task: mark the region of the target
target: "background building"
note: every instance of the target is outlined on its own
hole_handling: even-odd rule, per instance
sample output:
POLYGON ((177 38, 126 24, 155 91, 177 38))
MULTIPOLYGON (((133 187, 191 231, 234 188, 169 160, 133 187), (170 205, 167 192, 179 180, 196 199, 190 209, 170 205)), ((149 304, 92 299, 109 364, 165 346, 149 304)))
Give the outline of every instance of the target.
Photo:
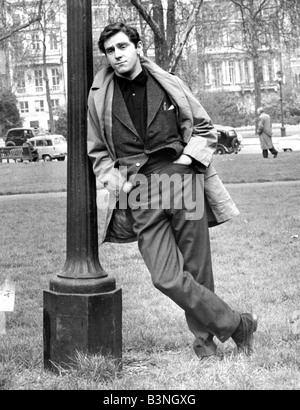
MULTIPOLYGON (((260 42, 257 46, 258 58, 251 56, 251 44, 247 44, 243 36, 241 16, 233 6, 231 0, 205 0, 176 71, 189 85, 198 96, 211 93, 230 92, 236 99, 236 104, 243 108, 243 112, 255 112, 255 101, 258 91, 264 101, 278 98, 280 85, 278 72, 282 74, 284 87, 294 92, 300 89, 300 48, 287 49, 273 25, 272 31, 259 32, 260 42)), ((59 110, 67 105, 67 44, 66 21, 66 2, 61 0, 44 0, 44 2, 28 0, 24 2, 12 0, 9 7, 4 11, 5 21, 13 27, 22 24, 39 11, 41 17, 39 21, 16 33, 5 42, 0 42, 0 91, 8 87, 16 96, 24 127, 35 127, 40 132, 53 132, 59 110)), ((145 38, 144 51, 146 55, 154 58, 154 41, 149 28, 129 0, 93 0, 94 62, 94 72, 98 71, 104 61, 96 46, 100 33, 105 25, 111 22, 121 20, 136 26, 145 38)), ((268 0, 273 6, 273 15, 266 15, 272 21, 278 20, 276 5, 278 0, 268 0)), ((152 1, 142 1, 143 5, 151 10, 152 1)))

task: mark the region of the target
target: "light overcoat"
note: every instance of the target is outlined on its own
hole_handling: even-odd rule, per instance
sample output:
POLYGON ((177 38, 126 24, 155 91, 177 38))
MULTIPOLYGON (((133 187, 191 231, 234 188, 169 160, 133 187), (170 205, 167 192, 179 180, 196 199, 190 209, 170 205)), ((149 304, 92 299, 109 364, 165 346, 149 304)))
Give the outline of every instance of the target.
POLYGON ((263 150, 267 150, 273 148, 272 135, 272 128, 271 119, 269 115, 263 112, 264 113, 261 113, 259 117, 258 130, 261 148, 263 150))
MULTIPOLYGON (((131 242, 137 239, 133 232, 130 217, 130 212, 123 210, 115 209, 115 205, 119 197, 121 189, 127 177, 120 169, 115 167, 117 160, 114 148, 112 134, 112 111, 114 91, 114 72, 108 65, 96 75, 88 99, 88 154, 91 159, 97 183, 97 203, 99 211, 99 242, 131 242)), ((186 144, 183 153, 188 155, 207 167, 204 177, 205 196, 210 227, 227 221, 240 214, 237 207, 211 164, 216 147, 217 135, 209 117, 200 103, 186 85, 177 77, 163 70, 149 59, 141 57, 142 66, 151 74, 167 93, 177 109, 180 132, 183 140, 186 144)))

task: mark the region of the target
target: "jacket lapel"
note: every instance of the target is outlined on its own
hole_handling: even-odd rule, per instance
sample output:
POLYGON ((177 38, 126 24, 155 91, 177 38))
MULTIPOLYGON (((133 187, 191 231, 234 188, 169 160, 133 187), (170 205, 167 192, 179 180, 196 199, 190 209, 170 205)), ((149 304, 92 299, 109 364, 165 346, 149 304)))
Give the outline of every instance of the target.
POLYGON ((113 105, 112 111, 115 116, 131 131, 136 135, 138 136, 138 134, 131 119, 120 88, 117 82, 115 80, 115 91, 113 105))
POLYGON ((113 86, 113 82, 111 81, 104 87, 100 88, 94 87, 95 95, 95 106, 98 115, 100 128, 100 134, 105 142, 111 157, 115 159, 115 152, 112 137, 112 112, 113 86))
POLYGON ((147 127, 148 129, 150 125, 154 119, 163 101, 165 94, 164 92, 154 79, 149 74, 148 79, 147 90, 147 94, 148 114, 147 127))

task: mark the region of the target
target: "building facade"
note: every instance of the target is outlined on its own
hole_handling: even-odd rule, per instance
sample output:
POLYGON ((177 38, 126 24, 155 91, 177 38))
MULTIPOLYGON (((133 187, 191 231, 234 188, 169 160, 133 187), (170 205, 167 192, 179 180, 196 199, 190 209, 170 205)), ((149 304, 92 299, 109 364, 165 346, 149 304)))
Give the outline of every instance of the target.
MULTIPOLYGON (((11 88, 18 100, 20 114, 23 120, 23 127, 31 127, 41 131, 50 131, 50 126, 49 119, 50 115, 49 110, 49 103, 51 104, 52 112, 55 117, 55 108, 67 105, 67 91, 66 87, 67 81, 66 30, 66 14, 64 4, 59 0, 54 0, 48 9, 43 9, 40 23, 33 24, 30 28, 17 34, 10 45, 9 62, 11 83, 11 88), (16 47, 16 39, 20 41, 16 47)), ((17 7, 18 3, 13 13, 12 17, 20 23, 26 19, 28 15, 28 9, 25 14, 22 8, 17 7)), ((36 2, 27 1, 28 8, 32 7, 36 7, 36 2)))
MULTIPOLYGON (((260 87, 263 94, 277 93, 279 89, 278 72, 284 72, 285 82, 289 82, 296 87, 300 87, 300 51, 290 54, 276 44, 270 53, 270 47, 260 48, 259 71, 256 75, 253 60, 247 51, 239 28, 241 23, 239 16, 228 7, 223 7, 228 1, 205 0, 195 27, 190 37, 197 59, 198 78, 193 91, 227 91, 235 93, 243 104, 253 110, 253 100, 255 84, 255 76, 260 75, 260 87)), ((52 109, 52 115, 55 119, 57 108, 67 106, 67 25, 65 1, 59 0, 47 0, 48 8, 43 11, 41 22, 15 35, 9 43, 9 47, 4 51, 0 49, 0 75, 3 83, 10 82, 9 86, 16 95, 20 112, 24 126, 35 128, 41 132, 51 132, 49 102, 52 109)), ((104 26, 112 21, 121 20, 134 25, 141 29, 141 18, 130 2, 126 0, 122 2, 122 7, 118 7, 119 1, 101 0, 93 0, 94 61, 95 72, 101 67, 102 60, 96 44, 104 26)), ((28 18, 30 7, 36 7, 37 2, 27 0, 27 11, 19 7, 20 2, 16 1, 16 7, 11 9, 8 18, 17 24, 22 22, 28 18)))

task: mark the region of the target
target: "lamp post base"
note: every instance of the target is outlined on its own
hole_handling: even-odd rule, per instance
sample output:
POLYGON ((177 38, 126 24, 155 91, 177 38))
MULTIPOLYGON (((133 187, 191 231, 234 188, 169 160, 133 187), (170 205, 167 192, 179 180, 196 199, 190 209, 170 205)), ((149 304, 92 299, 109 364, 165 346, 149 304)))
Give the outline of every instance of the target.
POLYGON ((74 362, 74 356, 77 351, 93 354, 100 354, 114 358, 121 367, 122 355, 122 294, 121 289, 116 289, 108 292, 89 294, 59 293, 52 291, 44 291, 44 368, 54 370, 56 364, 63 368, 69 368, 74 362))

